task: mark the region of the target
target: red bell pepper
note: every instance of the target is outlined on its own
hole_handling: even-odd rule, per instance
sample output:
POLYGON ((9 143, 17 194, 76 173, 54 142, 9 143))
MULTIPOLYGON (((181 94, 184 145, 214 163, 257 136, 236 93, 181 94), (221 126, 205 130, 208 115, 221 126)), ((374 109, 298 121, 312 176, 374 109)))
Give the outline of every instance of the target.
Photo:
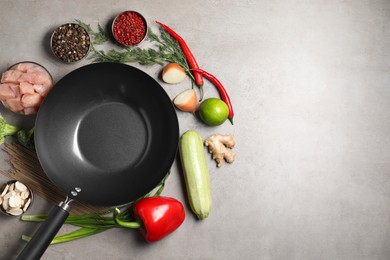
POLYGON ((135 203, 133 210, 136 222, 126 222, 119 219, 118 216, 119 210, 116 209, 114 218, 116 223, 124 227, 133 228, 140 228, 140 232, 148 242, 154 242, 163 238, 177 229, 183 222, 185 218, 185 212, 182 203, 173 198, 160 196, 150 197, 144 198, 135 203))

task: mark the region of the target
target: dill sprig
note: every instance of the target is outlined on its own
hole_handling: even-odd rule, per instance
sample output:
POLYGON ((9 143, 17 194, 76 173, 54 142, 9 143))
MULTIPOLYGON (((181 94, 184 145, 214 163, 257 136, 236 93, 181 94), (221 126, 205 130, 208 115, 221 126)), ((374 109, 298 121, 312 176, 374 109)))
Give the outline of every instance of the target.
POLYGON ((93 31, 89 24, 86 24, 79 20, 76 20, 77 23, 86 30, 89 35, 93 37, 93 43, 96 45, 100 45, 108 41, 109 38, 102 27, 98 23, 98 31, 96 32, 93 31))
POLYGON ((90 58, 95 62, 108 62, 131 63, 137 63, 141 65, 153 65, 157 64, 162 66, 167 63, 177 63, 185 70, 192 80, 194 80, 192 73, 189 68, 186 58, 178 42, 167 33, 163 28, 159 27, 159 34, 154 33, 150 27, 148 27, 146 40, 155 44, 150 48, 145 49, 138 47, 124 47, 120 50, 116 49, 103 50, 95 48, 95 45, 101 45, 109 41, 109 37, 102 27, 98 24, 98 31, 94 31, 91 26, 79 20, 75 21, 88 32, 91 38, 91 51, 90 58))

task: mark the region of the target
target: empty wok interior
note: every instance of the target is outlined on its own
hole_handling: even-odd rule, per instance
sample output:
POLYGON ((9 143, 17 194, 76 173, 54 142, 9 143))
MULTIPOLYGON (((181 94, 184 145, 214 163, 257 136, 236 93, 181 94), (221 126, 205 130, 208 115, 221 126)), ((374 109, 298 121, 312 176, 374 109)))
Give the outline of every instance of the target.
POLYGON ((114 63, 100 63, 85 66, 70 73, 58 82, 45 100, 37 116, 35 138, 38 157, 46 174, 61 190, 81 201, 98 205, 117 205, 131 201, 147 193, 157 185, 169 170, 176 154, 179 134, 177 118, 170 99, 160 85, 152 78, 143 72, 131 66, 114 63))

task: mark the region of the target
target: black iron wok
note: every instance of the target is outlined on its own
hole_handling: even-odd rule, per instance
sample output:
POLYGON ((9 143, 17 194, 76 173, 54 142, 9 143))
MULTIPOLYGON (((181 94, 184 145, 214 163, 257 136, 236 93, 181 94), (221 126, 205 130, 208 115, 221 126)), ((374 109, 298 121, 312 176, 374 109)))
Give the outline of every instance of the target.
POLYGON ((113 206, 130 202, 144 195, 154 188, 166 175, 174 160, 178 148, 179 128, 176 113, 167 94, 155 80, 137 68, 117 63, 97 63, 82 67, 68 74, 59 81, 45 99, 37 115, 35 126, 35 142, 37 155, 45 173, 56 186, 67 194, 67 198, 51 211, 47 220, 42 224, 17 259, 39 259, 68 216, 72 200, 98 205, 113 206))

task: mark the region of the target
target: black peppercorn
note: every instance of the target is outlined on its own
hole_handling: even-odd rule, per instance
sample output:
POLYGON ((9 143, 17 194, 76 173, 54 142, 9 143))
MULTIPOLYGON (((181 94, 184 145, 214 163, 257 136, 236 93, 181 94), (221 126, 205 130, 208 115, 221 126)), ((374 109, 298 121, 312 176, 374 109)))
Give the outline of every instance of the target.
POLYGON ((70 23, 59 26, 54 32, 52 36, 51 43, 52 50, 56 57, 66 62, 74 62, 80 60, 86 56, 89 50, 90 44, 90 38, 88 34, 85 29, 81 27, 78 24, 70 23))

